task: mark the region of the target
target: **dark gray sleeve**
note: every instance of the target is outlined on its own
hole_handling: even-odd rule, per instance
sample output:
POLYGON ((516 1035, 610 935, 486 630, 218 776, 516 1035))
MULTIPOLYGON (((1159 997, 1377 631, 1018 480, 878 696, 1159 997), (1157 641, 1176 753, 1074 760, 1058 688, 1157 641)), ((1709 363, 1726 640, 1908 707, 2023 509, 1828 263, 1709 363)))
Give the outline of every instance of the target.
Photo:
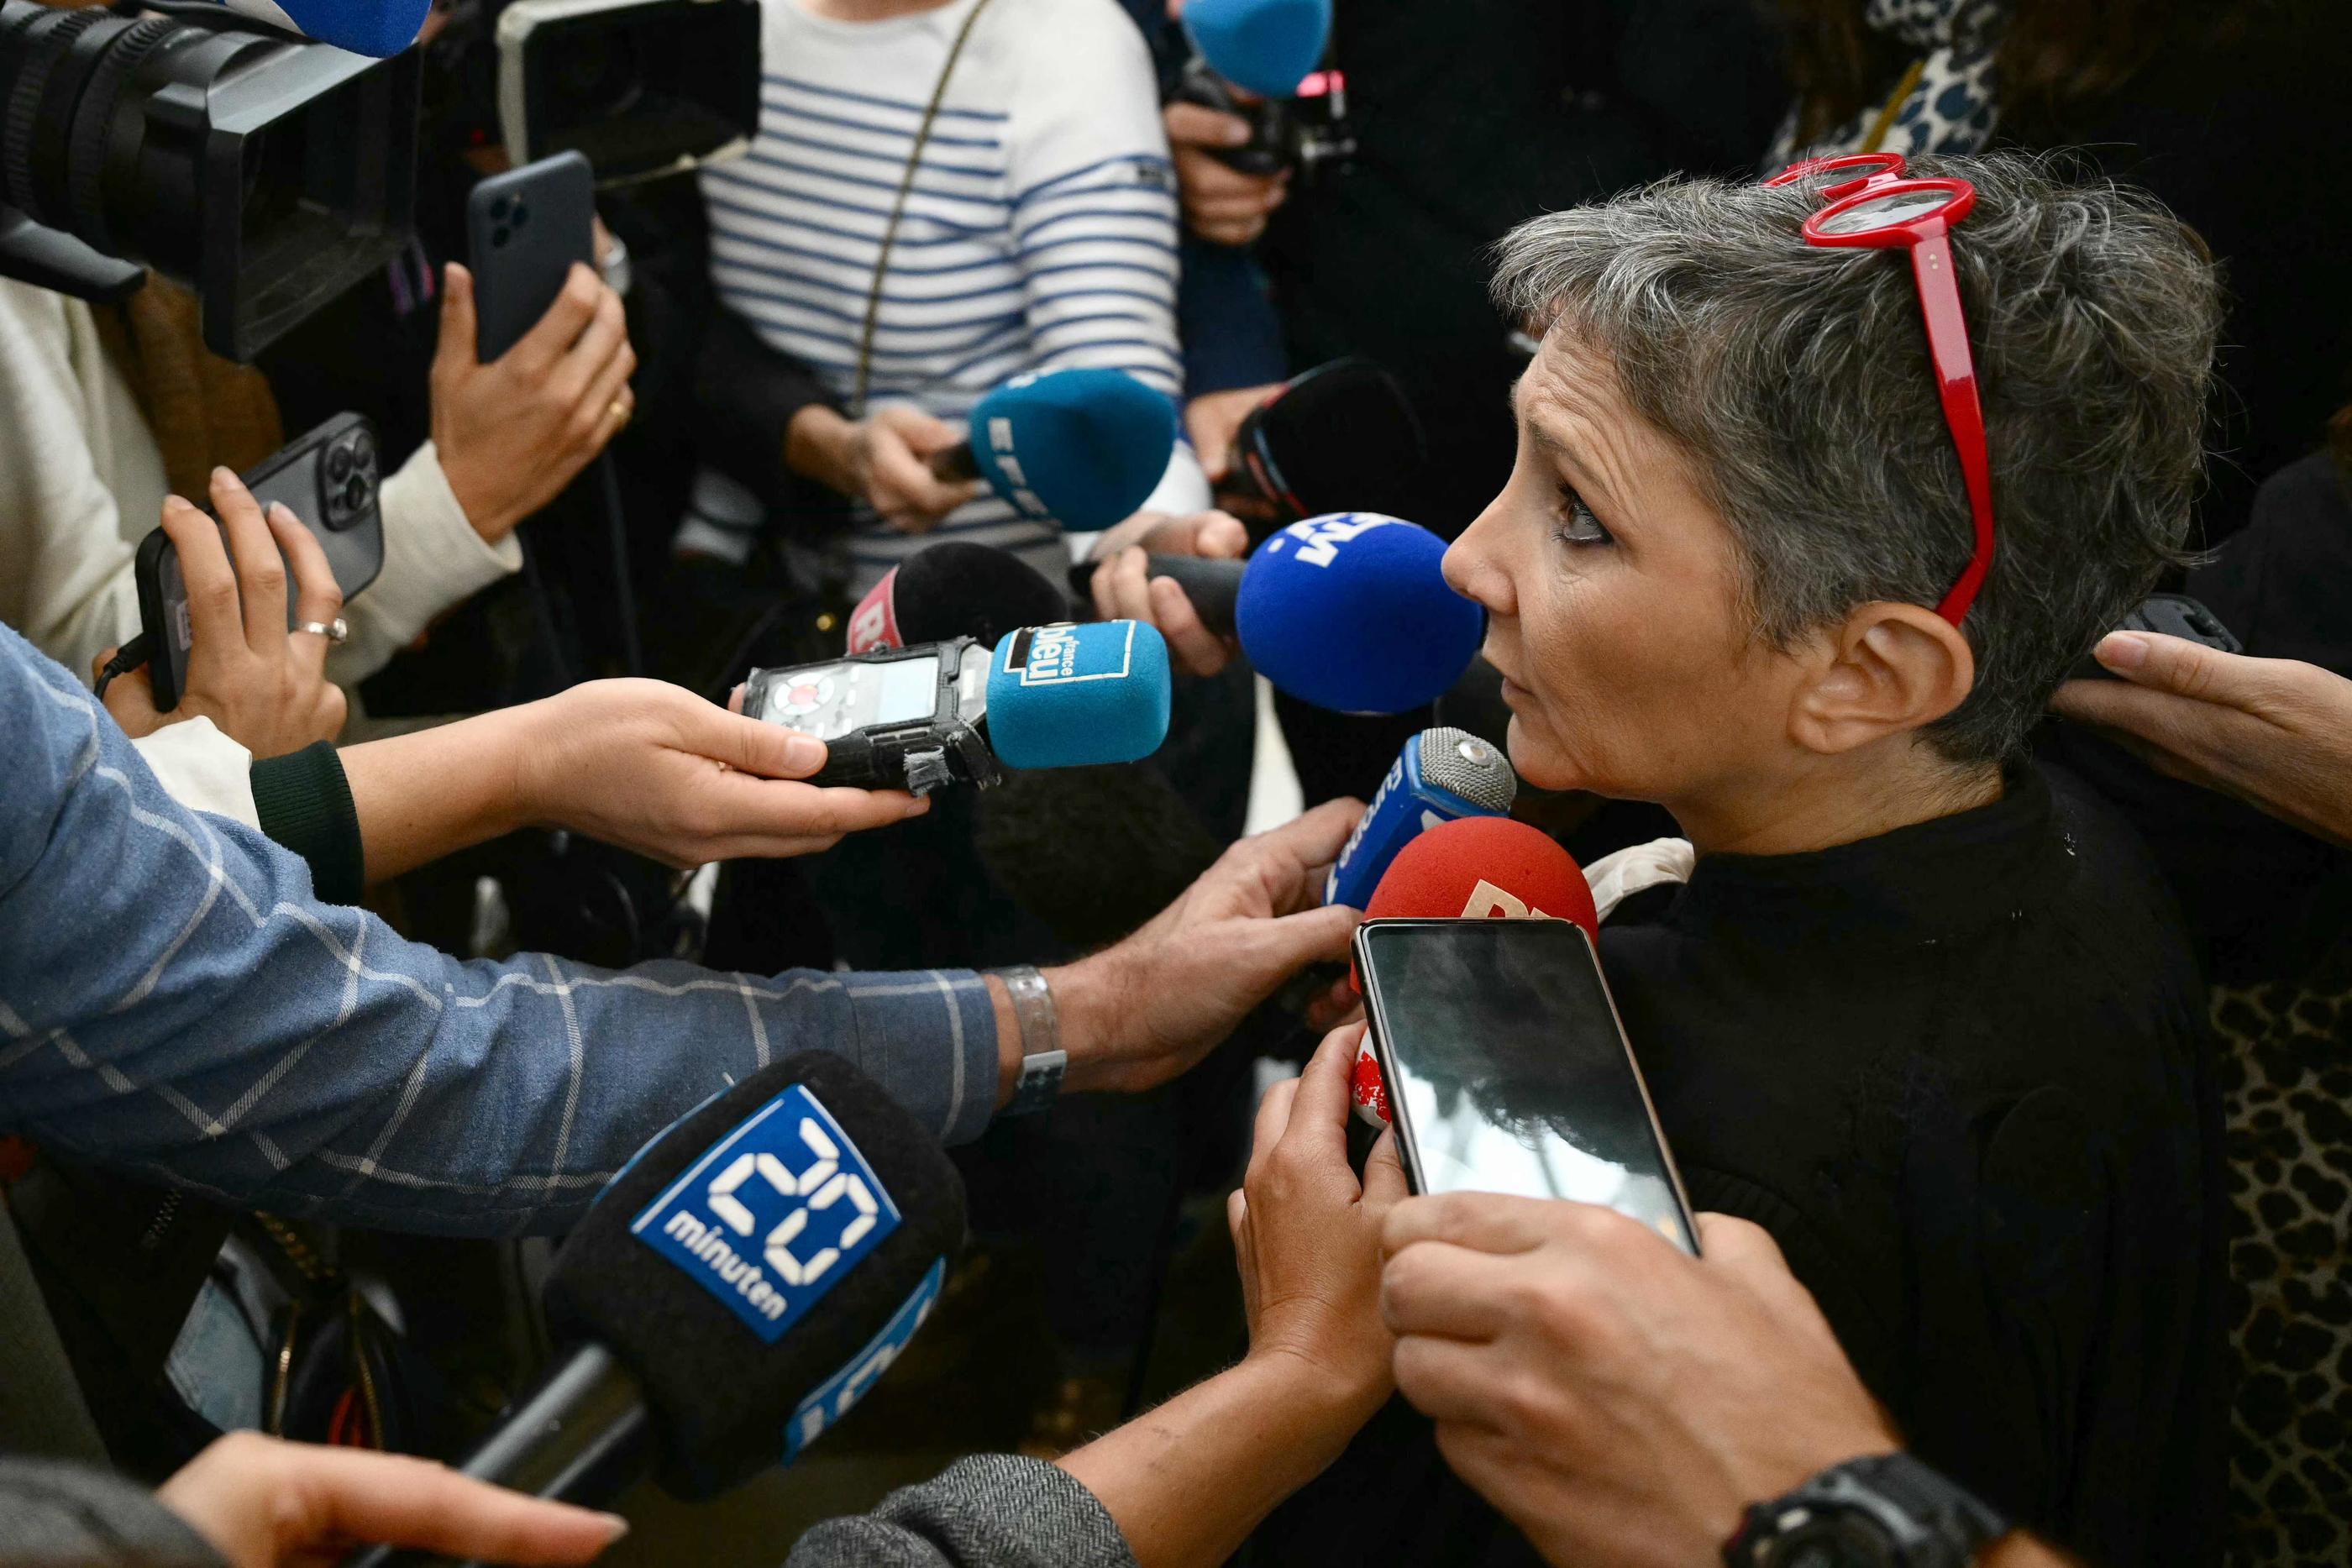
POLYGON ((222 1560, 200 1536, 142 1487, 99 1469, 51 1460, 6 1458, 0 1460, 0 1568, 226 1568, 222 1560))
POLYGON ((961 1460, 933 1480, 892 1493, 869 1515, 824 1521, 803 1535, 788 1558, 786 1568, 1137 1568, 1136 1561, 1117 1525, 1095 1496, 1064 1470, 1042 1461, 1010 1455, 982 1455, 961 1460))

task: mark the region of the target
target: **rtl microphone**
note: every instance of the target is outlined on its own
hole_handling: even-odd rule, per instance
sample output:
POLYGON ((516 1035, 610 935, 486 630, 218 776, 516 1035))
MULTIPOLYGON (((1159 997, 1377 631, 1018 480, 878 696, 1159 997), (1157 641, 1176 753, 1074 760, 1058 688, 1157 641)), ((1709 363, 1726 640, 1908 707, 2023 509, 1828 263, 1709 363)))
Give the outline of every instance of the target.
POLYGON ((1507 758, 1494 746, 1460 729, 1433 727, 1408 740, 1327 877, 1324 903, 1365 908, 1400 852, 1420 835, 1444 823, 1469 817, 1507 817, 1517 792, 1517 779, 1507 758))
MULTIPOLYGON (((1221 488, 1265 504, 1277 525, 1345 510, 1389 511, 1405 506, 1427 457, 1424 430, 1397 379, 1371 360, 1352 356, 1314 367, 1276 388, 1245 415, 1234 436, 1228 473, 1216 480, 1221 488)), ((1264 538, 1265 528, 1253 528, 1253 542, 1264 538)))
POLYGON ((845 652, 854 654, 886 647, 903 647, 967 636, 992 646, 1015 628, 1057 622, 1068 612, 1064 596, 1043 576, 1009 551, 966 541, 950 540, 933 544, 894 567, 864 598, 848 618, 845 652))
POLYGON ((929 464, 935 476, 947 480, 984 479, 992 490, 1023 515, 1079 532, 1102 530, 1132 515, 1153 492, 1167 469, 1178 438, 1177 413, 1171 399, 1124 372, 1109 369, 1072 368, 1019 376, 983 396, 971 413, 968 439, 932 455, 929 464))
MULTIPOLYGON (((648 1472, 682 1500, 706 1500, 800 1452, 843 1416, 892 1364, 934 1306, 966 1228, 961 1178, 935 1140, 872 1082, 836 1056, 811 1051, 764 1069, 689 1113, 637 1154, 609 1184, 556 1256, 544 1297, 550 1328, 571 1350, 460 1467, 465 1474, 533 1495, 598 1506, 648 1472)), ((352 1568, 447 1561, 380 1547, 349 1560, 352 1568)))
MULTIPOLYGON (((1571 855, 1541 831, 1505 817, 1474 816, 1435 825, 1414 838, 1398 852, 1365 906, 1366 918, 1559 918, 1572 920, 1597 940, 1599 919, 1589 884, 1571 855)), ((1360 1047, 1353 1072, 1352 1097, 1360 1126, 1372 1133, 1390 1122, 1386 1092, 1368 1039, 1360 1047)), ((1350 1135, 1367 1146, 1370 1140, 1360 1132, 1350 1135)))
POLYGON ((1378 513, 1351 512, 1308 519, 1276 533, 1257 548, 1239 579, 1234 619, 1241 644, 1255 667, 1283 692, 1316 706, 1348 714, 1397 715, 1428 704, 1453 685, 1477 653, 1485 635, 1484 612, 1445 582, 1441 570, 1446 543, 1424 528, 1378 513))

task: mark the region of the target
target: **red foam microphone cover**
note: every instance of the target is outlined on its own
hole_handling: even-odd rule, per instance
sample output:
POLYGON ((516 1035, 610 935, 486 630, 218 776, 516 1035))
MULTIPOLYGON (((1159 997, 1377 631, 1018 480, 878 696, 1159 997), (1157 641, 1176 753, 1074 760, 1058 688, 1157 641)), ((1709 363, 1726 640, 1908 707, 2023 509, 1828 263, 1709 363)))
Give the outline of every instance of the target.
POLYGON ((1599 920, 1591 894, 1580 869, 1564 849, 1538 829, 1504 817, 1473 817, 1441 823, 1419 834, 1398 854, 1367 904, 1366 918, 1554 917, 1574 921, 1597 940, 1599 920))

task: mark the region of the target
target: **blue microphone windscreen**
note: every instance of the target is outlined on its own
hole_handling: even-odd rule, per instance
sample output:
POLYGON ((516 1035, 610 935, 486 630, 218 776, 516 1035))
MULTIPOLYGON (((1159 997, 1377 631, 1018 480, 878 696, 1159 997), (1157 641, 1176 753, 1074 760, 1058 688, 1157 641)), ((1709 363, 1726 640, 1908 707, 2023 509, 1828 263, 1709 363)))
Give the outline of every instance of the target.
POLYGON ((1483 610, 1454 591, 1441 575, 1445 543, 1424 528, 1379 514, 1354 512, 1307 519, 1269 537, 1248 562, 1236 604, 1236 625, 1243 649, 1259 673, 1293 697, 1332 711, 1355 714, 1402 714, 1431 702, 1454 684, 1477 653, 1484 637, 1483 610))
POLYGON ((1005 638, 992 654, 986 696, 988 744, 1007 768, 1026 769, 1131 762, 1153 754, 1165 739, 1170 721, 1171 687, 1166 644, 1156 628, 1131 620, 1019 629, 1005 638))
POLYGON ((299 33, 306 37, 363 56, 386 58, 404 50, 417 37, 432 0, 220 0, 226 8, 299 33))
POLYGON ((993 491, 1024 515, 1082 532, 1104 529, 1136 512, 1165 474, 1178 437, 1177 413, 1172 401, 1121 371, 1075 367, 1016 378, 985 395, 973 409, 969 439, 977 465, 993 491))
POLYGON ((1320 65, 1332 24, 1332 0, 1189 0, 1181 23, 1202 57, 1223 78, 1266 98, 1295 97, 1301 81, 1320 65))

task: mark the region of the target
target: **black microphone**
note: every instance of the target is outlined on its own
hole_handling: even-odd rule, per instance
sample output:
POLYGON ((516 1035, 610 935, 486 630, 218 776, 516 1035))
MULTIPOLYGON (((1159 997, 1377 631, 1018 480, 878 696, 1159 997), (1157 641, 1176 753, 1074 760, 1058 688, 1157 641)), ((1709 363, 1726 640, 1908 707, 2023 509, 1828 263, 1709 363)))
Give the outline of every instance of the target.
MULTIPOLYGON (((543 1298, 551 1332, 572 1347, 460 1467, 463 1474, 534 1495, 599 1507, 648 1472, 681 1500, 707 1500, 799 1453, 845 1414, 895 1360, 935 1304, 967 1224, 961 1180, 935 1139, 870 1080, 836 1056, 810 1051, 768 1067, 689 1113, 646 1146, 614 1176, 556 1256, 543 1298)), ((446 1558, 381 1546, 347 1560, 346 1568, 447 1563, 446 1558)))
POLYGON ((893 568, 861 601, 848 618, 845 652, 855 654, 884 647, 904 647, 968 636, 991 647, 1013 629, 1054 623, 1067 619, 1067 601, 1047 579, 1009 551, 968 541, 949 540, 931 545, 893 568))
MULTIPOLYGON (((1247 564, 1246 560, 1152 553, 1147 556, 1147 578, 1167 577, 1179 583, 1205 627, 1215 634, 1230 636, 1235 632, 1237 599, 1247 564)), ((1070 587, 1081 602, 1091 602, 1091 579, 1106 560, 1095 559, 1075 564, 1069 570, 1070 587)))
POLYGON ((1253 524, 1253 544, 1276 527, 1326 514, 1351 511, 1398 513, 1409 509, 1414 499, 1411 490, 1427 460, 1426 442, 1422 425, 1397 379, 1373 361, 1352 356, 1313 367, 1278 388, 1247 414, 1236 429, 1226 474, 1215 477, 1220 490, 1262 503, 1274 514, 1265 522, 1253 524))

